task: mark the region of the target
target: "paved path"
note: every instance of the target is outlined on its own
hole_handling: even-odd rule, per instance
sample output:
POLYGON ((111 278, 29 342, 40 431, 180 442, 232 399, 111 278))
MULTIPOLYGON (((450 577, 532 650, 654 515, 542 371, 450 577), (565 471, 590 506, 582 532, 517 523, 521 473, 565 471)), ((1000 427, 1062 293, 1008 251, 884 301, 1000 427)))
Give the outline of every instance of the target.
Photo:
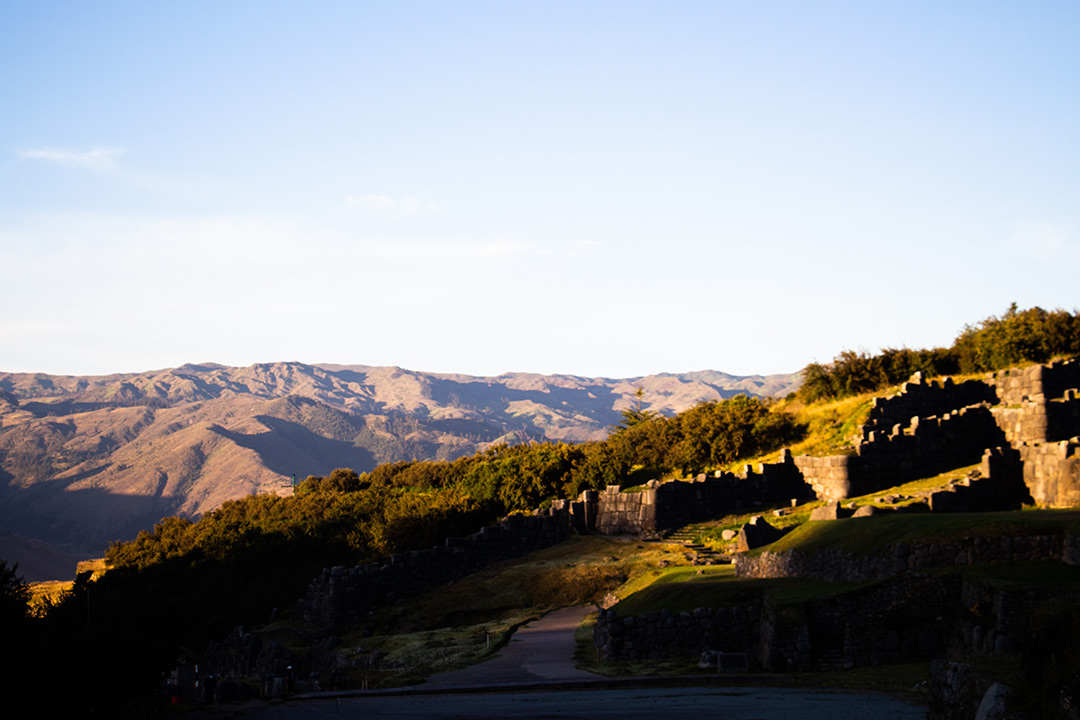
POLYGON ((573 658, 575 630, 589 613, 596 609, 591 606, 559 609, 515 631, 507 646, 490 659, 461 670, 434 675, 421 687, 425 689, 448 688, 464 688, 485 685, 518 684, 542 680, 551 681, 595 680, 601 677, 576 668, 573 658))
POLYGON ((884 696, 824 690, 751 687, 704 688, 698 687, 666 688, 640 687, 620 690, 537 690, 506 693, 429 693, 393 696, 348 697, 280 703, 241 715, 242 720, 340 720, 345 717, 360 720, 499 720, 510 718, 517 720, 625 720, 636 717, 669 720, 702 720, 707 717, 739 720, 924 720, 926 707, 884 696))

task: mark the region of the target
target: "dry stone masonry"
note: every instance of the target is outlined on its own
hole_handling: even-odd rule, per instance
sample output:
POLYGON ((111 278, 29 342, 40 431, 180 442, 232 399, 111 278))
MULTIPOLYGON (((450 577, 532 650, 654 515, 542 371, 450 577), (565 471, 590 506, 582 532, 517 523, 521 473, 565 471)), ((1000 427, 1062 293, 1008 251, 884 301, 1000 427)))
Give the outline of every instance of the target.
POLYGON ((979 379, 957 384, 948 378, 940 382, 928 382, 917 373, 895 397, 875 399, 860 439, 851 454, 826 457, 799 456, 793 460, 819 499, 836 500, 861 495, 978 462, 988 448, 1014 449, 1020 453, 1017 469, 1022 465, 1023 478, 1034 500, 1042 505, 1059 506, 1075 504, 1080 488, 1077 483, 1076 447, 1080 433, 1080 363, 1076 359, 1002 371, 979 379), (1056 448, 1046 448, 1047 443, 1058 443, 1056 448))

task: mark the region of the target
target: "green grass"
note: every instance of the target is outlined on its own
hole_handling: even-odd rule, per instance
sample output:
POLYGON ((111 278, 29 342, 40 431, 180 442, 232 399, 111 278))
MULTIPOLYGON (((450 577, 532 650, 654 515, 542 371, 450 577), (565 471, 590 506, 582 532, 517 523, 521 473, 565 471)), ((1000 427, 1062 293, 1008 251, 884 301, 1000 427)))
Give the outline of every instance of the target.
POLYGON ((653 572, 641 578, 633 585, 624 586, 626 597, 613 608, 620 617, 632 616, 665 609, 673 613, 690 612, 698 608, 710 608, 753 604, 764 596, 773 606, 783 606, 833 596, 860 586, 853 583, 832 583, 810 578, 743 579, 735 576, 733 565, 720 566, 680 567, 653 572))
POLYGON ((791 550, 810 551, 832 548, 843 550, 859 557, 882 552, 895 543, 919 541, 947 541, 972 536, 995 538, 1004 535, 1016 535, 1021 536, 1058 533, 1066 529, 1080 530, 1080 510, 1034 510, 1026 512, 1010 512, 951 514, 910 514, 887 516, 875 516, 856 520, 808 522, 799 526, 771 545, 750 552, 756 554, 766 550, 776 552, 791 550))
POLYGON ((948 566, 926 570, 926 574, 941 575, 962 574, 967 581, 978 586, 1034 592, 1069 593, 1080 593, 1080 568, 1068 565, 1059 561, 1044 561, 1042 562, 1017 562, 978 564, 966 566, 948 566))

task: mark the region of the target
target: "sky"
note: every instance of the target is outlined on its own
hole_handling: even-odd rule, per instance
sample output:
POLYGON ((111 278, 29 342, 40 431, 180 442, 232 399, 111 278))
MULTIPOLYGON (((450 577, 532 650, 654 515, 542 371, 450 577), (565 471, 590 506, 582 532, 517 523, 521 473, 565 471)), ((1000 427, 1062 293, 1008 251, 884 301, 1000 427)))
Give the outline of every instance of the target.
POLYGON ((1080 292, 1080 4, 1072 1, 619 2, 360 2, 40 2, 1 0, 0 16, 0 371, 93 374, 136 372, 202 362, 239 366, 278 361, 379 365, 484 376, 516 371, 620 378, 708 369, 740 375, 789 373, 849 350, 948 346, 965 327, 1010 307, 1077 310, 1080 292))

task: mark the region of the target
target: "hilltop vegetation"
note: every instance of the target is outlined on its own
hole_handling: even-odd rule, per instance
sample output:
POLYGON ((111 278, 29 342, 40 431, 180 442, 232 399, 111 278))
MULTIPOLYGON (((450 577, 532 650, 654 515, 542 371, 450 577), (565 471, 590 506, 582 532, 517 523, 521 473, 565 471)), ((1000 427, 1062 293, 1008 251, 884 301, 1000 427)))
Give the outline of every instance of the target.
POLYGON ((828 365, 812 363, 805 368, 798 396, 807 402, 830 398, 836 399, 874 391, 905 381, 917 371, 932 376, 988 372, 1029 363, 1044 363, 1055 357, 1074 357, 1080 355, 1080 313, 1061 310, 1047 311, 1037 307, 1019 311, 1014 302, 1002 317, 987 317, 976 326, 966 326, 950 348, 922 349, 886 349, 875 355, 845 350, 828 365))

